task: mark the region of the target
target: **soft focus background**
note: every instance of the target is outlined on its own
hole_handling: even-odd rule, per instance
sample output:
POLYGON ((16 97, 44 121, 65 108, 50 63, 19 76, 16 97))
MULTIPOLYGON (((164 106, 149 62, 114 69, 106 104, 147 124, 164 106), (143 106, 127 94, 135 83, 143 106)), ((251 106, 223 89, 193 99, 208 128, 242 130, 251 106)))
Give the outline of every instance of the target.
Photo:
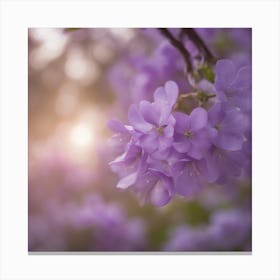
MULTIPOLYGON (((28 85, 29 138, 28 161, 29 166, 28 199, 29 219, 28 223, 29 251, 225 251, 251 251, 251 178, 238 181, 234 186, 209 185, 199 196, 187 200, 178 197, 165 207, 159 208, 149 205, 141 205, 134 195, 129 192, 120 190, 115 187, 119 179, 110 170, 108 164, 115 156, 110 149, 110 138, 112 134, 107 127, 108 119, 117 118, 127 122, 127 110, 130 104, 143 99, 151 99, 154 90, 170 78, 176 81, 183 92, 190 89, 184 75, 184 62, 180 55, 156 29, 60 29, 35 28, 29 29, 28 42, 29 46, 28 85)), ((229 58, 239 65, 251 63, 251 29, 197 29, 197 31, 218 58, 229 58)), ((171 30, 176 35, 177 29, 171 30)))

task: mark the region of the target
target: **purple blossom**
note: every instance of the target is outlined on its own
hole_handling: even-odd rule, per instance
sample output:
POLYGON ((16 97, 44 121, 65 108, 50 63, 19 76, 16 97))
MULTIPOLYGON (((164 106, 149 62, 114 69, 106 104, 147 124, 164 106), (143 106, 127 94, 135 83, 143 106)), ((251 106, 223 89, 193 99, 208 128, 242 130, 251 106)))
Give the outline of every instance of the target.
POLYGON ((81 240, 79 246, 79 250, 85 246, 86 250, 99 251, 123 251, 140 250, 144 248, 145 240, 145 223, 139 218, 129 219, 124 210, 119 204, 115 203, 105 202, 98 194, 87 194, 80 202, 68 201, 62 203, 57 200, 49 201, 43 205, 41 210, 36 214, 29 216, 29 250, 36 251, 65 251, 69 250, 69 244, 71 244, 71 238, 75 237, 78 241, 83 234, 87 234, 85 240, 81 240))
POLYGON ((178 89, 177 85, 173 81, 169 81, 164 86, 157 89, 154 94, 154 102, 152 103, 145 101, 141 101, 138 109, 136 105, 132 105, 129 110, 128 115, 130 123, 135 130, 135 131, 139 133, 139 143, 142 148, 146 152, 150 154, 157 151, 163 151, 168 148, 172 145, 174 129, 175 120, 171 113, 173 107, 176 102, 178 94, 178 89))
POLYGON ((246 251, 251 250, 251 214, 249 210, 232 209, 228 210, 219 210, 213 213, 210 217, 209 223, 204 223, 192 228, 190 225, 180 225, 178 226, 170 232, 169 238, 163 249, 167 251, 237 251, 244 250, 246 251))
MULTIPOLYGON (((51 63, 40 63, 30 55, 30 129, 28 246, 31 251, 238 251, 251 251, 251 191, 252 123, 251 38, 251 29, 187 29, 178 28, 174 29, 144 29, 138 30, 79 29, 78 33, 65 31, 63 52, 51 63), (109 121, 108 125, 114 134, 109 141, 105 141, 106 133, 102 128, 106 118, 118 118, 109 121), (77 63, 81 65, 82 73, 75 73, 71 70, 77 63), (39 105, 47 102, 52 105, 42 111, 39 105), (54 110, 61 118, 50 117, 54 110), (40 123, 47 124, 43 128, 37 129, 40 123), (134 196, 140 201, 140 205, 135 203, 134 196), (77 136, 81 138, 86 141, 77 141, 77 136), (79 132, 80 125, 86 129, 79 132), (116 176, 109 173, 109 167, 116 176), (45 94, 49 91, 56 94, 45 94)), ((61 35, 59 31, 37 32, 29 30, 30 53, 36 53, 41 45, 49 44, 48 40, 61 35)))
POLYGON ((241 176, 243 168, 247 161, 246 157, 242 151, 228 151, 213 147, 206 155, 204 160, 200 162, 200 165, 204 167, 200 169, 203 170, 203 174, 208 181, 209 182, 218 182, 222 184, 228 184, 233 181, 234 181, 241 176))
MULTIPOLYGON (((109 81, 121 104, 127 107, 133 102, 138 103, 143 100, 151 101, 153 97, 153 92, 172 77, 173 79, 182 91, 190 90, 190 86, 184 76, 184 61, 182 61, 180 54, 170 43, 164 40, 151 54, 148 54, 146 50, 135 55, 134 50, 130 50, 128 47, 122 60, 111 68, 108 73, 109 81)), ((142 31, 148 34, 152 32, 154 37, 155 34, 159 36, 162 42, 161 34, 156 30, 149 30, 151 29, 142 31)))
POLYGON ((195 159, 201 159, 206 150, 210 147, 210 143, 207 130, 205 129, 206 127, 208 118, 206 110, 200 107, 195 108, 189 116, 183 113, 179 112, 173 113, 176 120, 175 129, 174 143, 173 145, 176 150, 181 153, 185 153, 189 156, 195 159))
POLYGON ((200 192, 206 184, 208 178, 204 175, 208 172, 208 166, 204 164, 201 164, 201 161, 194 160, 190 159, 182 159, 174 163, 172 167, 172 173, 174 180, 174 187, 177 193, 185 197, 192 197, 200 192))
POLYGON ((174 229, 171 233, 170 239, 168 241, 166 245, 165 243, 164 250, 167 251, 208 251, 210 248, 211 243, 210 245, 209 239, 206 228, 202 226, 200 227, 194 228, 186 225, 182 225, 174 229))
POLYGON ((91 249, 94 251, 123 251, 138 250, 143 248, 144 241, 145 229, 143 221, 137 218, 133 219, 128 219, 124 210, 121 206, 116 203, 111 203, 105 202, 102 198, 97 195, 90 195, 84 199, 81 206, 76 205, 76 209, 73 212, 72 216, 70 217, 71 225, 78 230, 87 229, 91 232, 91 249))
POLYGON ((210 226, 208 230, 214 247, 217 250, 232 250, 241 249, 250 242, 251 232, 251 212, 236 209, 232 209, 227 211, 221 210, 217 212, 211 217, 210 226))
MULTIPOLYGON (((119 143, 120 151, 117 156, 110 164, 113 171, 121 177, 116 187, 123 189, 130 189, 137 194, 142 202, 149 202, 157 206, 162 206, 167 204, 175 194, 187 197, 193 197, 200 193, 207 184, 216 183, 230 185, 242 176, 244 168, 250 166, 249 153, 243 153, 248 150, 250 138, 250 120, 251 84, 250 67, 245 66, 244 58, 236 67, 232 61, 225 59, 218 61, 215 67, 215 80, 214 84, 204 78, 198 81, 194 80, 194 91, 191 96, 194 100, 185 108, 181 98, 178 99, 179 89, 177 83, 169 81, 154 91, 152 103, 139 94, 141 102, 131 105, 128 112, 129 125, 124 125, 115 121, 111 125, 112 130, 117 133, 116 139, 119 143), (201 92, 209 97, 202 101, 201 92), (190 109, 190 114, 185 113, 190 109)), ((144 90, 146 96, 151 95, 152 76, 160 80, 161 73, 157 68, 158 64, 165 68, 166 60, 172 57, 176 60, 174 49, 161 46, 157 54, 160 58, 156 66, 152 58, 148 61, 141 61, 140 56, 133 61, 141 71, 139 75, 135 77, 135 85, 139 90, 139 81, 147 85, 144 90)), ((177 67, 171 63, 170 77, 177 67)), ((198 66, 194 64, 194 68, 198 66)))
POLYGON ((245 136, 245 132, 248 127, 248 120, 246 116, 238 109, 227 104, 217 103, 210 108, 208 113, 209 119, 209 123, 213 128, 211 132, 212 137, 212 141, 215 146, 222 149, 233 151, 241 150, 243 144, 246 140, 245 136))
POLYGON ((251 93, 252 89, 251 82, 251 67, 247 66, 244 66, 238 69, 236 67, 232 61, 227 59, 223 59, 218 61, 215 67, 215 86, 219 99, 223 102, 227 101, 243 110, 247 111, 251 111, 251 93))
POLYGON ((139 196, 142 203, 149 202, 156 206, 164 206, 170 201, 174 194, 174 189, 173 182, 172 178, 157 170, 152 169, 148 169, 141 177, 139 177, 135 185, 135 191, 139 196))

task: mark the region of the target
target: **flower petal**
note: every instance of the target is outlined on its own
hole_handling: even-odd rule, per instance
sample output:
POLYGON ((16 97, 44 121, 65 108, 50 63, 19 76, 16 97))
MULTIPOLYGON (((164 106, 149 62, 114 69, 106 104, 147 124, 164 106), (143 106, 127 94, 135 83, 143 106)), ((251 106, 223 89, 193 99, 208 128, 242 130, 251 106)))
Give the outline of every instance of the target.
POLYGON ((165 205, 171 200, 172 196, 172 194, 169 188, 168 184, 165 180, 161 179, 160 178, 152 189, 150 193, 150 200, 152 204, 158 207, 164 206, 165 205))
POLYGON ((175 82, 170 81, 165 84, 165 87, 158 87, 154 93, 154 103, 160 113, 160 116, 159 125, 165 125, 171 113, 173 106, 176 102, 178 95, 178 88, 175 82))
POLYGON ((165 86, 164 86, 167 98, 167 100, 170 106, 172 106, 176 103, 178 96, 179 90, 177 84, 173 81, 169 81, 165 83, 165 86))
POLYGON ((128 131, 124 125, 120 121, 113 119, 108 122, 108 127, 113 131, 119 133, 127 133, 128 131))
POLYGON ((191 112, 191 113, 189 117, 190 125, 190 130, 192 131, 196 131, 201 129, 207 125, 208 117, 207 111, 204 109, 200 107, 196 108, 191 112))
POLYGON ((136 105, 134 104, 130 106, 128 114, 128 118, 132 126, 137 130, 145 133, 151 130, 153 126, 150 123, 146 122, 142 116, 138 111, 138 109, 136 105))
POLYGON ((190 141, 187 138, 183 141, 179 142, 175 142, 173 145, 173 146, 175 149, 177 151, 181 153, 185 153, 188 152, 191 146, 191 145, 190 141))
POLYGON ((165 90, 164 89, 163 87, 159 87, 155 90, 154 95, 154 102, 157 103, 161 104, 165 104, 167 103, 165 90))
POLYGON ((220 173, 220 170, 215 157, 213 154, 214 153, 208 152, 202 160, 198 161, 198 167, 200 171, 203 175, 206 180, 210 183, 211 183, 215 182, 218 178, 220 173))
POLYGON ((148 133, 150 134, 142 135, 139 140, 142 148, 143 148, 145 152, 150 153, 154 152, 158 147, 158 135, 155 133, 148 133))
POLYGON ((190 123, 189 116, 181 112, 177 112, 173 113, 173 117, 174 116, 176 121, 175 126, 175 131, 181 134, 185 134, 186 131, 190 130, 190 123))
POLYGON ((209 109, 208 113, 208 117, 209 123, 213 126, 214 126, 220 123, 224 117, 224 111, 222 109, 222 103, 216 103, 209 109))
POLYGON ((143 101, 141 101, 139 106, 139 110, 145 121, 156 126, 158 126, 159 123, 160 113, 157 107, 153 104, 145 100, 143 101))
POLYGON ((211 144, 211 140, 209 136, 208 130, 204 129, 203 129, 198 132, 194 134, 190 141, 191 142, 191 146, 188 152, 188 154, 192 157, 196 159, 201 159, 209 148, 210 148, 211 144))
POLYGON ((223 132, 221 131, 216 139, 215 144, 219 148, 231 151, 236 151, 241 149, 244 141, 245 141, 245 139, 243 135, 239 133, 223 132))
POLYGON ((229 110, 228 111, 224 119, 221 123, 222 128, 223 132, 235 132, 240 133, 244 132, 249 125, 249 121, 246 115, 234 108, 233 108, 229 110))
POLYGON ((135 173, 132 173, 125 177, 120 180, 117 185, 117 188, 125 189, 131 186, 136 182, 138 173, 137 172, 133 172, 135 173))
POLYGON ((193 167, 192 162, 190 163, 186 163, 184 168, 175 179, 175 181, 174 186, 177 193, 186 197, 190 196, 198 192, 202 187, 202 182, 200 176, 199 178, 200 175, 197 170, 193 167))
POLYGON ((215 71, 215 86, 217 90, 226 90, 226 89, 232 82, 235 77, 236 73, 236 69, 232 61, 228 59, 221 59, 223 60, 218 60, 218 61, 215 66, 214 73, 215 71))
POLYGON ((249 88, 251 87, 252 79, 251 75, 252 75, 251 71, 251 67, 246 66, 241 68, 240 68, 237 73, 235 78, 232 84, 232 87, 238 90, 243 89, 249 88))
POLYGON ((174 139, 170 137, 166 137, 162 136, 164 137, 158 137, 158 149, 159 151, 164 150, 172 146, 173 140, 174 139))

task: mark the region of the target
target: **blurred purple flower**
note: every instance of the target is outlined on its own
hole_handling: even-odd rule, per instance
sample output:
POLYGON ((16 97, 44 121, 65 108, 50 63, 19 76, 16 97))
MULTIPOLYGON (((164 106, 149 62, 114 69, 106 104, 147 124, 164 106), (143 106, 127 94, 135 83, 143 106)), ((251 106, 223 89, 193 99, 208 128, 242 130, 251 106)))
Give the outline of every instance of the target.
POLYGON ((246 251, 251 250, 251 213, 247 210, 234 209, 226 210, 222 209, 215 212, 210 216, 209 224, 202 224, 193 228, 189 225, 178 225, 175 229, 171 230, 169 238, 163 248, 166 251, 201 251, 199 252, 208 251, 246 251))
POLYGON ((251 234, 251 212, 239 210, 240 209, 235 209, 231 210, 221 210, 213 214, 211 218, 209 230, 209 234, 215 250, 242 250, 245 245, 247 247, 248 242, 250 244, 251 234))
POLYGON ((195 228, 185 225, 181 225, 174 229, 171 233, 171 235, 167 243, 164 247, 165 252, 166 251, 207 251, 209 250, 211 245, 209 241, 209 238, 207 233, 207 229, 204 227, 199 227, 195 228))
POLYGON ((143 249, 144 243, 145 228, 143 221, 137 218, 131 219, 127 218, 123 208, 116 203, 107 203, 97 195, 93 195, 88 197, 84 200, 84 204, 77 208, 76 216, 74 216, 73 225, 79 228, 88 228, 92 233, 92 245, 91 249, 94 251, 127 251, 143 249))

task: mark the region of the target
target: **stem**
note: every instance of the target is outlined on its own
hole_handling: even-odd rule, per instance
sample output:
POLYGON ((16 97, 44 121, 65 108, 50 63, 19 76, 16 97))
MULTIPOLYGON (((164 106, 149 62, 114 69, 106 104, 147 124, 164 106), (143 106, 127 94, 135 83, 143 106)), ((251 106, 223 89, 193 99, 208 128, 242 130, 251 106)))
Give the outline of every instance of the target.
POLYGON ((198 49, 199 49, 204 52, 206 60, 207 60, 210 62, 215 62, 216 60, 216 59, 212 53, 208 48, 204 42, 201 38, 193 28, 183 28, 183 32, 188 36, 190 40, 194 42, 198 49))
POLYGON ((184 45, 173 36, 167 28, 158 28, 158 29, 169 41, 183 56, 185 60, 187 66, 187 70, 188 72, 192 72, 193 68, 191 63, 190 56, 189 52, 185 49, 184 45))
MULTIPOLYGON (((184 99, 182 98, 187 98, 191 96, 193 97, 197 97, 198 93, 199 92, 191 92, 187 93, 181 94, 180 93, 179 98, 184 99)), ((215 97, 216 97, 216 94, 211 94, 209 95, 205 95, 207 98, 208 99, 215 97)))

